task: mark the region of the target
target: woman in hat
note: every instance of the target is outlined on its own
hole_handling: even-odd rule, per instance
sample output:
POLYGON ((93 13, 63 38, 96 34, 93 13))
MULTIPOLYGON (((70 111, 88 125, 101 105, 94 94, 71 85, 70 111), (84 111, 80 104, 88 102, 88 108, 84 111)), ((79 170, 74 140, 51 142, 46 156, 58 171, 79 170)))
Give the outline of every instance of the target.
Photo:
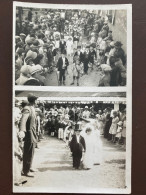
POLYGON ((82 155, 82 153, 86 151, 86 147, 84 138, 80 135, 80 133, 81 129, 80 129, 78 124, 76 124, 75 127, 75 136, 74 134, 70 143, 70 148, 72 153, 73 159, 73 168, 75 169, 79 169, 81 161, 82 155))
POLYGON ((31 76, 30 71, 31 67, 28 65, 23 65, 21 68, 20 72, 20 76, 16 81, 16 85, 24 85, 25 82, 28 81, 28 80, 31 76))

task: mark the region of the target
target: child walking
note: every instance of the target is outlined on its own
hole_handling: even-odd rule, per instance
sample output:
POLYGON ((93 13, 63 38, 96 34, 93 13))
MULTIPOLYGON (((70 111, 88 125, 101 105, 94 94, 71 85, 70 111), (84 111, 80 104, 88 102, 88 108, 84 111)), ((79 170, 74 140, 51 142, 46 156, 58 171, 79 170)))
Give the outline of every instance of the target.
POLYGON ((73 83, 72 81, 71 85, 74 85, 75 80, 77 80, 77 86, 79 86, 79 80, 81 68, 80 65, 80 61, 77 59, 73 65, 72 69, 73 73, 73 83))

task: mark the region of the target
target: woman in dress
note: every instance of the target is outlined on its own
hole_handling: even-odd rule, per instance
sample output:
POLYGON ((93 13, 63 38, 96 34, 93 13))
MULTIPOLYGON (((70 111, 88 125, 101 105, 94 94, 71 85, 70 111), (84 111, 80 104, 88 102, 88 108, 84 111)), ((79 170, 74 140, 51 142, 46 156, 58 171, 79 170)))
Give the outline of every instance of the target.
POLYGON ((83 158, 83 166, 85 170, 88 170, 92 168, 94 163, 94 154, 93 156, 94 152, 94 148, 93 133, 93 128, 91 125, 86 127, 86 131, 85 131, 86 133, 85 138, 84 136, 86 147, 86 151, 83 158))

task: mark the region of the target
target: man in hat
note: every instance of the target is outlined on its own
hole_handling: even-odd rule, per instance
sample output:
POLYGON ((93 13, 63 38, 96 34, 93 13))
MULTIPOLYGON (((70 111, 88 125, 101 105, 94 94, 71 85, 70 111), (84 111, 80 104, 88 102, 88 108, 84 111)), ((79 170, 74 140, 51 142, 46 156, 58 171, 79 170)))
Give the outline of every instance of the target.
POLYGON ((87 74, 88 74, 88 70, 89 58, 89 46, 86 46, 86 48, 84 54, 83 60, 84 66, 84 73, 87 74))
POLYGON ((123 44, 119 41, 118 41, 114 44, 115 46, 115 51, 114 56, 118 56, 122 61, 123 65, 127 64, 126 63, 126 56, 124 51, 121 47, 123 44))
POLYGON ((29 104, 23 108, 22 114, 22 118, 20 124, 20 134, 24 135, 23 137, 25 138, 24 141, 23 161, 23 167, 22 174, 28 177, 34 177, 34 175, 30 173, 36 171, 31 168, 32 167, 32 163, 34 154, 35 147, 37 142, 36 127, 36 120, 35 105, 37 98, 34 94, 30 93, 27 97, 29 104))
POLYGON ((86 151, 86 147, 84 138, 80 135, 81 129, 79 128, 79 124, 75 124, 75 136, 74 134, 70 143, 70 148, 72 153, 73 159, 73 168, 75 169, 79 169, 82 156, 82 152, 85 152, 86 151))
POLYGON ((66 56, 66 51, 64 50, 61 54, 61 56, 58 60, 57 64, 57 68, 59 72, 59 82, 61 86, 62 84, 62 79, 63 81, 64 86, 65 84, 65 73, 67 70, 67 68, 69 64, 68 58, 67 60, 66 56))
POLYGON ((97 56, 95 51, 93 45, 90 45, 89 58, 89 63, 91 64, 91 68, 93 71, 94 60, 97 59, 97 56))

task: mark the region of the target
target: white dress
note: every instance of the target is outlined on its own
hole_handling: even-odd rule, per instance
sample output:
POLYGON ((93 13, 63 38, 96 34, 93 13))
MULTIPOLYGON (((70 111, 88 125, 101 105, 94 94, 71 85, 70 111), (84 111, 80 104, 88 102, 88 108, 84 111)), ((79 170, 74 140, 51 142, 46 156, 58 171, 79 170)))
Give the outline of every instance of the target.
POLYGON ((73 41, 71 40, 72 41, 68 40, 67 40, 66 44, 67 48, 67 55, 71 55, 73 52, 73 41))
POLYGON ((94 134, 93 138, 95 139, 93 139, 94 145, 94 149, 93 153, 94 157, 94 164, 101 164, 102 162, 102 143, 100 137, 100 132, 97 128, 97 130, 94 130, 94 134))
POLYGON ((93 140, 94 138, 92 134, 88 135, 86 134, 85 138, 84 136, 86 147, 86 151, 83 158, 83 164, 84 168, 89 168, 89 169, 93 167, 94 161, 94 152, 93 154, 94 150, 94 144, 93 140))

